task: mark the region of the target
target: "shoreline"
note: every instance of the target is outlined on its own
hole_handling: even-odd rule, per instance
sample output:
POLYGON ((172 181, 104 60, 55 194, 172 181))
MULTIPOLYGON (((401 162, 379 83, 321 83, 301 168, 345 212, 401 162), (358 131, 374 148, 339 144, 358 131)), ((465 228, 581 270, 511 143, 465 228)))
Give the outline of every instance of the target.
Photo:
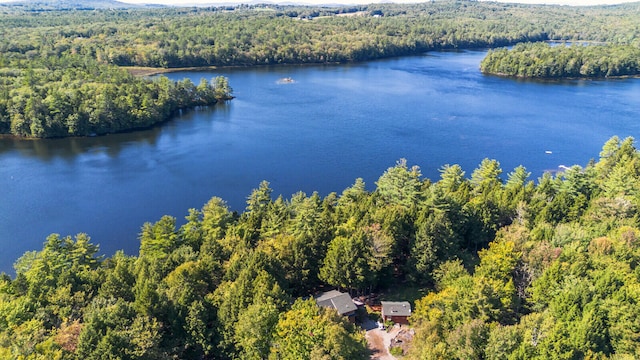
POLYGON ((223 100, 218 100, 216 103, 208 105, 200 105, 193 107, 178 109, 167 118, 161 121, 152 124, 148 126, 135 127, 114 132, 109 132, 100 134, 82 135, 54 136, 56 137, 36 137, 22 136, 4 133, 0 133, 0 139, 11 139, 19 141, 28 141, 51 140, 68 139, 72 138, 81 139, 101 137, 112 135, 131 133, 135 132, 148 130, 160 127, 169 122, 174 120, 178 115, 201 108, 218 106, 236 97, 232 97, 231 99, 223 100))
MULTIPOLYGON (((206 71, 226 69, 244 69, 268 67, 287 67, 306 66, 339 65, 353 63, 358 63, 356 62, 323 62, 321 63, 291 63, 269 64, 230 65, 217 66, 215 65, 186 67, 164 68, 145 67, 135 66, 118 66, 121 68, 128 71, 135 76, 150 76, 168 73, 187 71, 206 71)), ((366 60, 364 61, 372 61, 379 60, 377 57, 376 59, 366 60)))
POLYGON ((182 71, 215 70, 221 68, 217 66, 205 66, 191 67, 169 68, 140 67, 138 66, 123 66, 119 67, 129 72, 135 76, 150 76, 162 74, 167 73, 178 72, 182 71))
MULTIPOLYGON (((185 67, 165 68, 146 67, 136 66, 118 66, 135 76, 151 76, 170 73, 186 71, 214 71, 224 69, 244 69, 270 67, 293 67, 316 66, 332 66, 346 64, 351 64, 351 62, 327 62, 323 63, 291 63, 269 64, 232 65, 218 66, 214 65, 185 67)), ((492 76, 511 79, 538 82, 557 82, 569 80, 577 80, 600 81, 612 80, 635 79, 640 78, 640 74, 605 77, 536 77, 487 72, 479 71, 486 76, 492 76)), ((81 138, 108 136, 108 135, 146 130, 162 125, 174 119, 176 114, 172 114, 168 118, 148 126, 140 127, 136 127, 120 131, 101 134, 83 135, 73 135, 54 137, 32 137, 20 136, 7 133, 0 133, 0 139, 13 139, 21 141, 34 141, 46 139, 81 138)), ((381 60, 377 58, 363 61, 362 62, 381 60)), ((214 106, 219 105, 220 101, 216 103, 208 106, 214 106)), ((455 49, 458 50, 476 50, 472 48, 467 49, 455 49)), ((397 57, 412 56, 417 56, 416 55, 402 55, 397 57)), ((182 109, 179 111, 188 111, 192 109, 182 109)), ((428 53, 431 51, 425 51, 421 53, 428 53)))
POLYGON ((590 77, 586 76, 576 77, 543 77, 535 76, 513 75, 502 73, 485 72, 481 71, 482 74, 488 76, 494 76, 504 78, 509 78, 519 80, 546 81, 580 80, 602 81, 611 80, 634 79, 640 78, 640 74, 626 75, 611 76, 599 77, 590 77))

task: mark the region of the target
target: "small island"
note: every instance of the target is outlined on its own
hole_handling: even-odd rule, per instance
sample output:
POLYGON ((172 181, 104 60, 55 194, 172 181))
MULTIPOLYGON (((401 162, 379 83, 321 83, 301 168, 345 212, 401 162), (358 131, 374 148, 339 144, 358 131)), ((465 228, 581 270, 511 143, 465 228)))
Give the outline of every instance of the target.
POLYGON ((629 76, 635 76, 640 74, 640 48, 629 45, 581 45, 575 44, 568 46, 563 44, 553 45, 543 42, 518 44, 511 49, 501 48, 490 51, 481 63, 480 68, 483 73, 502 76, 508 76, 526 78, 545 78, 549 79, 568 78, 605 78, 629 76))

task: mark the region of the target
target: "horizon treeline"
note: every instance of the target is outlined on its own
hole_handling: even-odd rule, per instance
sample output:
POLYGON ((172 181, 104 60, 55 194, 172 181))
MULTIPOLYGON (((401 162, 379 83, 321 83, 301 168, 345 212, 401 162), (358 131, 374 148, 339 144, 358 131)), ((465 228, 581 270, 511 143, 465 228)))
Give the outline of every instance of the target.
POLYGON ((498 160, 484 159, 468 178, 459 165, 443 165, 438 181, 423 178, 419 167, 401 159, 380 176, 371 192, 360 178, 344 191, 327 195, 297 193, 288 198, 274 197, 266 180, 249 194, 244 212, 232 212, 221 198, 214 197, 199 210, 190 209, 182 226, 171 215, 141 226, 139 255, 134 257, 120 252, 106 258, 97 256, 98 250, 86 234, 64 237, 53 233, 40 251, 28 252, 15 262, 16 277, 0 276, 0 357, 27 359, 158 359, 181 358, 224 359, 364 359, 368 357, 363 333, 330 310, 318 308, 313 300, 302 300, 320 289, 337 288, 356 294, 408 286, 429 290, 426 296, 416 302, 411 322, 417 333, 406 355, 418 359, 520 359, 637 357, 640 353, 638 338, 640 309, 640 234, 638 210, 640 203, 640 154, 632 138, 612 138, 604 144, 598 160, 554 174, 546 173, 535 182, 521 165, 504 176, 498 160))
POLYGON ((104 63, 122 66, 175 67, 210 66, 235 66, 283 64, 353 62, 393 56, 418 54, 429 50, 498 47, 520 42, 549 40, 596 41, 623 44, 638 43, 639 4, 592 7, 572 7, 505 4, 461 0, 431 2, 419 4, 384 4, 338 7, 311 7, 268 5, 149 9, 124 9, 81 11, 9 11, 0 14, 0 30, 11 32, 12 36, 0 39, 0 51, 10 57, 59 55, 70 52, 85 55, 104 63))
MULTIPOLYGON (((155 81, 133 77, 113 66, 137 66, 163 68, 206 66, 249 66, 283 64, 355 62, 395 56, 419 54, 430 50, 498 47, 524 42, 551 40, 596 41, 629 46, 616 48, 616 59, 628 60, 637 52, 640 24, 640 3, 611 6, 583 7, 538 6, 454 0, 412 4, 381 4, 345 7, 311 7, 268 5, 148 9, 112 9, 47 11, 7 5, 0 6, 0 33, 7 35, 0 37, 0 133, 26 137, 52 137, 96 135, 142 128, 170 119, 176 110, 201 105, 208 105, 232 96, 226 79, 217 79, 196 86, 187 80, 174 84, 161 79, 155 81)), ((613 72, 617 63, 604 65, 591 61, 595 65, 584 71, 587 75, 613 72)), ((623 72, 631 71, 628 62, 618 68, 623 72)), ((556 56, 547 51, 545 57, 556 56)))

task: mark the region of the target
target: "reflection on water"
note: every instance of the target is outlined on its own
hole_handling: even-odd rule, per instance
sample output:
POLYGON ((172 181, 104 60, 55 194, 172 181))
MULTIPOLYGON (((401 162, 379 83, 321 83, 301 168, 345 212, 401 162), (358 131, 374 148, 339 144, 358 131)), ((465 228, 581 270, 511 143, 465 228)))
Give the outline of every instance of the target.
POLYGON ((72 159, 77 156, 90 152, 104 152, 111 157, 117 157, 125 146, 131 143, 143 143, 152 146, 158 141, 158 137, 162 132, 162 126, 167 126, 165 124, 149 129, 117 134, 93 137, 75 137, 60 139, 39 139, 39 140, 15 138, 6 136, 0 138, 0 154, 11 151, 18 151, 21 156, 30 157, 35 157, 45 162, 50 161, 55 158, 72 159))
POLYGON ((309 194, 317 190, 322 196, 334 191, 339 193, 361 176, 372 190, 378 177, 401 157, 421 167, 423 175, 437 181, 441 165, 459 163, 469 175, 484 157, 499 159, 505 174, 522 163, 536 178, 546 170, 557 170, 559 165, 584 164, 597 155, 603 143, 612 135, 637 136, 640 129, 636 114, 640 113, 640 80, 545 82, 525 82, 481 75, 477 67, 485 52, 472 51, 440 53, 342 66, 302 66, 220 70, 216 72, 170 73, 170 79, 190 78, 197 84, 202 77, 228 76, 237 98, 225 104, 189 111, 160 126, 149 130, 98 137, 39 140, 0 139, 0 187, 3 191, 0 203, 0 271, 10 271, 12 262, 25 251, 39 249, 48 233, 73 234, 86 231, 107 255, 121 249, 134 255, 137 251, 139 226, 169 213, 181 222, 189 208, 200 208, 212 195, 224 198, 233 210, 243 211, 248 194, 264 179, 270 182, 275 194, 287 197, 300 190, 309 194), (284 78, 294 79, 293 83, 278 84, 284 78))
POLYGON ((147 129, 95 137, 74 137, 59 139, 25 139, 6 136, 0 137, 0 155, 6 152, 19 152, 20 156, 29 157, 34 157, 44 162, 48 162, 57 158, 72 160, 77 156, 89 153, 104 153, 113 158, 118 157, 123 149, 134 144, 144 145, 155 147, 161 135, 175 136, 182 132, 175 130, 179 127, 188 129, 195 118, 189 115, 193 112, 197 112, 201 115, 212 115, 216 111, 219 115, 215 118, 222 120, 228 118, 229 110, 229 103, 221 103, 217 106, 180 111, 175 118, 163 124, 147 129))
POLYGON ((48 162, 55 158, 72 159, 77 156, 90 152, 103 152, 107 154, 111 157, 117 157, 124 146, 131 142, 141 142, 152 145, 156 142, 161 131, 158 127, 154 129, 128 133, 109 135, 97 137, 82 137, 63 139, 54 139, 28 140, 13 138, 4 138, 0 139, 0 154, 9 151, 18 151, 21 156, 30 157, 37 157, 40 161, 48 162))

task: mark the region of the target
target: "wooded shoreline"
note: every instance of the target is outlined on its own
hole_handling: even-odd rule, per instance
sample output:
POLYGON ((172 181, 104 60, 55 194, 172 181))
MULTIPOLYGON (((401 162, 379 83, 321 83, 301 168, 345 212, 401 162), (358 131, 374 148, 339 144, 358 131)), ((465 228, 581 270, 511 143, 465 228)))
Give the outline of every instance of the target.
MULTIPOLYGON (((271 5, 249 5, 234 7, 54 11, 32 12, 3 6, 6 11, 0 15, 0 31, 13 36, 0 38, 0 121, 0 133, 24 137, 53 137, 97 135, 150 126, 167 117, 175 109, 204 104, 202 99, 180 100, 172 110, 166 98, 168 84, 149 82, 147 77, 170 72, 267 65, 338 64, 418 54, 433 50, 495 48, 524 42, 554 40, 563 41, 594 41, 637 46, 639 40, 635 33, 640 11, 639 3, 616 6, 573 7, 520 5, 457 0, 448 0, 418 4, 376 4, 354 7, 303 7, 271 5), (355 12, 360 16, 336 16, 355 12)), ((497 69, 494 73, 510 73, 497 69)))
POLYGON ((640 48, 634 46, 609 44, 599 45, 562 45, 552 46, 547 43, 519 43, 511 49, 506 48, 490 50, 480 65, 481 72, 488 74, 510 76, 520 78, 559 79, 611 79, 640 76, 640 48))
POLYGON ((139 255, 130 257, 122 252, 103 258, 87 234, 47 236, 41 251, 27 252, 15 262, 16 277, 0 274, 0 358, 42 359, 217 359, 244 358, 290 360, 325 358, 364 360, 370 357, 362 331, 332 309, 319 307, 311 296, 319 289, 340 288, 356 293, 371 289, 387 291, 416 289, 409 323, 416 335, 404 348, 406 359, 521 358, 525 359, 580 358, 586 353, 601 358, 639 355, 636 326, 640 313, 640 226, 638 219, 640 180, 640 155, 633 138, 612 138, 604 144, 597 160, 583 167, 575 165, 556 175, 546 173, 535 183, 522 165, 503 177, 497 160, 484 159, 468 178, 459 165, 443 165, 439 180, 423 179, 420 168, 401 159, 380 176, 370 192, 361 178, 339 194, 296 193, 288 199, 274 197, 266 180, 249 194, 245 212, 232 212, 221 198, 213 197, 200 209, 190 209, 182 227, 172 215, 141 225, 139 255))

